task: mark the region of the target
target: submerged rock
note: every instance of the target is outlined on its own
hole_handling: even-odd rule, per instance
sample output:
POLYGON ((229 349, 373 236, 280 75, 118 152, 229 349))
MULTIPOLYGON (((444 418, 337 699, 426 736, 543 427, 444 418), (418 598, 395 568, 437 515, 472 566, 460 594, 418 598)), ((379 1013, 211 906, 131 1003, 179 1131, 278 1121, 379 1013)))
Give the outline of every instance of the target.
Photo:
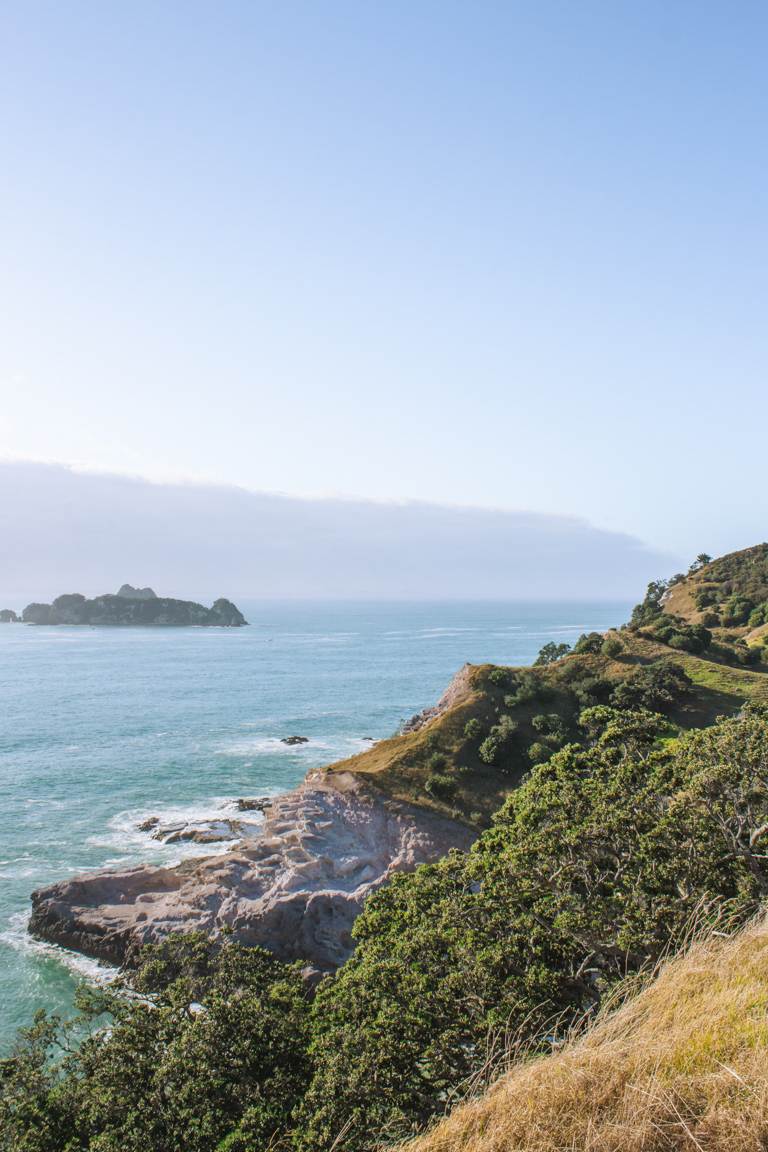
POLYGON ((272 802, 273 797, 265 796, 264 797, 246 798, 239 798, 236 803, 238 811, 256 811, 263 812, 272 802))
POLYGON ((336 773, 332 779, 318 774, 294 791, 273 800, 259 835, 218 856, 186 861, 173 868, 141 866, 120 871, 103 871, 81 875, 33 892, 30 931, 36 936, 112 962, 128 961, 137 946, 162 939, 171 932, 199 930, 215 937, 225 930, 241 943, 266 947, 285 960, 301 959, 327 972, 342 963, 353 950, 351 927, 367 895, 399 871, 410 871, 421 863, 435 860, 452 848, 468 848, 476 834, 460 823, 367 789, 350 773, 336 773))
POLYGON ((280 739, 282 743, 290 746, 301 745, 309 742, 309 738, 298 735, 294 735, 286 737, 280 739))
POLYGON ((226 819, 216 819, 211 821, 195 822, 183 822, 172 824, 158 824, 152 834, 153 838, 168 844, 187 842, 204 844, 238 840, 242 839, 244 831, 243 825, 239 821, 226 819))

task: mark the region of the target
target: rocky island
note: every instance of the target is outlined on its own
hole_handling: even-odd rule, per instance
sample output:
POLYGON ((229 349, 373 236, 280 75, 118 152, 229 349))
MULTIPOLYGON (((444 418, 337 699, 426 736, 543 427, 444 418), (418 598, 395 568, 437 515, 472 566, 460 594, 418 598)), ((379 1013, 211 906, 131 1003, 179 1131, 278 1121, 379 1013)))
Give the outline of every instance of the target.
POLYGON ((136 588, 124 583, 116 594, 107 594, 90 599, 79 593, 61 595, 51 603, 30 603, 24 610, 21 618, 24 623, 42 625, 184 626, 238 627, 247 625, 247 621, 237 607, 228 599, 220 598, 209 608, 195 602, 157 596, 151 588, 136 588))

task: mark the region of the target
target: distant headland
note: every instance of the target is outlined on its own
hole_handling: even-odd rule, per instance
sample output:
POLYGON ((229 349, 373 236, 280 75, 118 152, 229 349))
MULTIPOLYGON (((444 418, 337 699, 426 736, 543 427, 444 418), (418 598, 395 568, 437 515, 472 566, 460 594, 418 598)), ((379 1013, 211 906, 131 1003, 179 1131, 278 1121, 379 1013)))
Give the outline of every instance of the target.
MULTIPOLYGON (((208 626, 241 627, 248 623, 234 603, 224 598, 217 599, 210 609, 196 602, 157 596, 151 588, 135 588, 129 584, 123 584, 117 594, 107 594, 90 599, 79 593, 63 594, 50 603, 30 603, 23 611, 20 622, 41 625, 87 625, 148 626, 208 626)), ((19 618, 9 609, 0 614, 5 622, 16 622, 19 618)))

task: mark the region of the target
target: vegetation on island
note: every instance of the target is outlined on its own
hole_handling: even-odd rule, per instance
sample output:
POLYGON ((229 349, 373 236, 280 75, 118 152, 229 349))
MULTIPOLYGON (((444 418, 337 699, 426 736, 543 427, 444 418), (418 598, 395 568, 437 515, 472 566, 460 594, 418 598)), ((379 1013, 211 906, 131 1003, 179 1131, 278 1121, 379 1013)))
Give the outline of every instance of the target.
POLYGON ((22 621, 28 624, 47 625, 178 626, 216 626, 237 627, 246 625, 247 621, 237 607, 229 600, 220 597, 209 609, 195 602, 156 596, 151 589, 134 589, 124 584, 117 595, 108 594, 89 599, 79 593, 61 595, 51 603, 30 603, 22 612, 22 621))
POLYGON ((362 1152, 412 1137, 507 1070, 516 1049, 557 1062, 563 1039, 602 1015, 629 976, 645 973, 683 942, 693 922, 737 930, 759 911, 768 893, 768 668, 741 660, 751 624, 704 624, 696 599, 700 585, 722 584, 721 605, 749 599, 752 613, 768 604, 768 545, 718 561, 701 555, 688 575, 670 584, 654 584, 623 630, 584 635, 568 652, 547 646, 533 668, 472 667, 459 697, 427 722, 329 770, 351 772, 389 794, 454 816, 483 830, 471 850, 397 876, 368 899, 355 927, 356 949, 343 968, 313 986, 296 966, 225 939, 214 945, 199 936, 172 937, 143 951, 124 988, 82 992, 79 1019, 68 1025, 41 1012, 0 1069, 0 1134, 12 1152, 211 1152, 332 1152, 362 1152))

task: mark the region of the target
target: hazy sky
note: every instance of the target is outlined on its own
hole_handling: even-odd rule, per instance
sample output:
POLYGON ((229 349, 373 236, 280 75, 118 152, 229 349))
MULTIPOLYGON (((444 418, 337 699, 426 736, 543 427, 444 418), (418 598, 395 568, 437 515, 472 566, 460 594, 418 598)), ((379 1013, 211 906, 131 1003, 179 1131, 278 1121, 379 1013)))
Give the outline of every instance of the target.
POLYGON ((339 493, 574 514, 679 553, 716 552, 766 539, 765 435, 768 401, 768 164, 766 157, 768 7, 761 3, 486 2, 329 0, 325 3, 57 2, 0 2, 0 456, 71 462, 158 478, 192 478, 296 494, 339 493))
POLYGON ((77 591, 90 595, 116 591, 124 582, 152 586, 158 594, 210 600, 222 595, 236 598, 477 599, 640 600, 649 578, 672 575, 681 559, 647 548, 631 536, 597 529, 578 519, 548 515, 457 508, 413 502, 404 505, 332 499, 313 500, 261 495, 226 486, 154 484, 126 477, 74 472, 59 466, 0 462, 0 607, 20 610, 32 600, 49 601, 61 593, 77 591))

